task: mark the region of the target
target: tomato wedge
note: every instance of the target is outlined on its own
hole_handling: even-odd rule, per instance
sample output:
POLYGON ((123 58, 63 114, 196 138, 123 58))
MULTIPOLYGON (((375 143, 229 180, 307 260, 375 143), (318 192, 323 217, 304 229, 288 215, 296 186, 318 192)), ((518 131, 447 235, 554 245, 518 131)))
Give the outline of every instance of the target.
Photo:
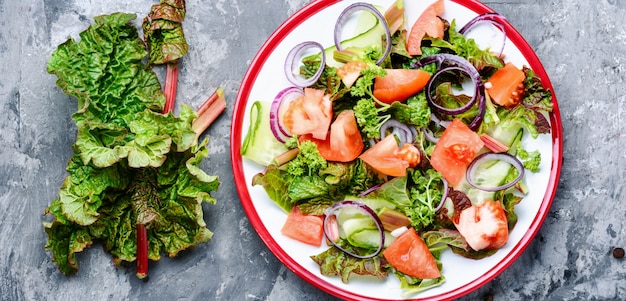
POLYGON ((491 249, 497 249, 505 245, 508 240, 508 225, 505 212, 500 202, 489 200, 479 205, 473 205, 465 209, 453 219, 454 224, 459 232, 465 239, 472 249, 476 250, 491 249))
POLYGON ((364 147, 361 135, 357 125, 356 118, 352 110, 345 110, 340 113, 332 124, 327 138, 322 140, 314 138, 312 135, 306 135, 300 136, 299 140, 309 140, 317 144, 318 150, 322 156, 328 161, 345 162, 349 162, 357 158, 361 153, 364 147))
POLYGON ((386 175, 397 177, 404 176, 406 175, 406 170, 409 166, 408 162, 399 157, 399 148, 394 136, 395 135, 389 135, 364 152, 358 157, 377 171, 386 175))
POLYGON ((444 11, 444 0, 438 0, 429 6, 418 18, 412 26, 408 37, 406 46, 409 54, 413 56, 422 55, 421 46, 422 39, 426 36, 434 38, 443 38, 444 34, 444 23, 438 16, 442 15, 444 11))
POLYGON ((321 216, 309 215, 302 214, 302 213, 298 206, 294 206, 289 213, 286 221, 281 230, 281 233, 286 236, 304 243, 315 246, 321 246, 323 235, 323 221, 321 216))
POLYGON ((440 277, 441 273, 434 257, 423 240, 416 232, 413 227, 402 234, 383 251, 383 255, 390 264, 399 271, 405 274, 421 279, 432 279, 440 277))
POLYGON ((489 79, 491 86, 487 91, 492 101, 502 106, 510 107, 516 105, 520 102, 524 89, 523 82, 525 75, 523 71, 519 69, 513 64, 511 62, 507 62, 504 67, 496 71, 489 79))
POLYGON ((387 74, 383 77, 377 77, 374 82, 373 93, 376 98, 382 102, 390 104, 396 101, 402 102, 411 96, 416 94, 424 88, 430 78, 430 74, 424 70, 418 69, 386 69, 387 74))
POLYGON ((350 88, 358 78, 361 74, 361 71, 369 66, 364 62, 360 61, 350 61, 342 66, 336 69, 337 75, 339 76, 346 87, 350 88))
POLYGON ((478 134, 474 132, 466 125, 458 119, 454 119, 445 131, 436 144, 430 159, 431 166, 442 174, 445 179, 452 185, 457 185, 461 182, 465 175, 467 167, 484 145, 478 134))
POLYGON ((310 134, 317 139, 325 139, 327 135, 329 127, 333 117, 332 106, 329 95, 325 95, 324 91, 311 88, 304 88, 304 96, 290 102, 288 107, 281 117, 284 125, 288 128, 291 133, 299 135, 310 134))

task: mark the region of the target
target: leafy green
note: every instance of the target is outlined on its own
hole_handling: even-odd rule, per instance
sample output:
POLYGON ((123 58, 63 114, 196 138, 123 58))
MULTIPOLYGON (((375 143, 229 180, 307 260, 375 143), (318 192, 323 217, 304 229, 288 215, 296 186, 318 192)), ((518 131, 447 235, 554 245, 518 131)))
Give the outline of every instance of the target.
MULTIPOLYGON (((386 278, 388 274, 384 266, 384 260, 382 255, 367 259, 361 259, 351 256, 334 246, 319 254, 310 257, 320 266, 320 274, 328 276, 340 276, 343 283, 348 283, 351 274, 374 276, 378 278, 386 278)), ((356 251, 352 246, 346 243, 343 243, 342 247, 350 249, 352 251, 356 251)))
POLYGON ((169 63, 175 63, 188 52, 188 45, 185 38, 182 25, 186 13, 185 0, 163 0, 158 4, 153 5, 150 12, 144 19, 142 24, 147 46, 150 51, 148 65, 157 65, 169 63))
POLYGON ((436 209, 438 204, 443 201, 442 183, 443 179, 440 173, 433 169, 428 169, 424 172, 416 170, 411 174, 411 178, 414 183, 410 189, 410 194, 412 206, 405 208, 405 214, 410 218, 412 226, 418 231, 429 226, 434 222, 436 215, 436 209))
POLYGON ((322 169, 326 168, 328 164, 326 160, 320 154, 315 143, 311 141, 304 141, 298 145, 299 150, 298 155, 293 159, 287 163, 287 172, 292 176, 296 177, 304 175, 308 175, 310 176, 318 173, 322 169))
POLYGON ((376 103, 369 99, 363 98, 357 102, 353 109, 357 122, 365 139, 376 138, 380 138, 380 128, 385 122, 391 118, 391 114, 381 114, 389 107, 385 106, 380 108, 376 108, 376 103))
POLYGON ((541 154, 538 150, 532 151, 528 151, 523 148, 520 143, 517 150, 517 155, 521 160, 524 166, 524 168, 532 172, 539 172, 539 166, 541 162, 541 154))
POLYGON ((359 97, 367 97, 379 103, 373 94, 373 83, 376 77, 381 77, 386 75, 386 71, 382 67, 378 66, 374 63, 368 63, 368 67, 361 70, 361 76, 356 80, 355 84, 351 87, 350 92, 352 96, 359 97))
POLYGON ((52 252, 53 260, 64 274, 74 274, 79 267, 74 255, 99 240, 113 257, 114 264, 136 260, 137 248, 135 228, 137 224, 145 224, 148 231, 150 259, 159 260, 161 252, 173 256, 182 250, 210 240, 213 234, 207 229, 203 216, 202 204, 216 202, 209 194, 219 187, 218 177, 207 175, 198 165, 208 156, 207 139, 199 143, 191 126, 192 120, 197 117, 191 108, 182 105, 179 116, 159 114, 165 101, 157 76, 141 62, 147 54, 136 28, 130 23, 136 15, 120 13, 96 17, 94 24, 81 33, 80 41, 69 39, 55 50, 48 61, 48 72, 57 76, 57 85, 67 94, 78 99, 78 111, 73 115, 78 131, 73 147, 74 153, 67 165, 67 175, 57 197, 44 212, 53 217, 52 221, 43 223, 49 238, 45 248, 52 252))
POLYGON ((437 38, 431 39, 431 46, 450 50, 456 54, 465 58, 476 67, 478 71, 488 68, 494 68, 498 69, 504 66, 503 60, 498 56, 494 54, 488 49, 481 49, 477 44, 473 38, 467 38, 456 30, 456 21, 453 19, 447 32, 449 37, 448 40, 439 39, 437 38))
POLYGON ((431 120, 431 110, 426 97, 425 91, 421 91, 415 95, 408 98, 405 103, 399 102, 393 102, 389 110, 392 114, 393 118, 404 124, 415 126, 417 128, 427 127, 431 120))

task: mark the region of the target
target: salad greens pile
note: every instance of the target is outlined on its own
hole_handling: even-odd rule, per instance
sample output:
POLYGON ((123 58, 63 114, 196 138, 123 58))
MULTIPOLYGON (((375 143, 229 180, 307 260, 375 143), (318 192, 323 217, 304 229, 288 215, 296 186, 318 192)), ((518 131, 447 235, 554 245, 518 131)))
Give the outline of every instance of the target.
MULTIPOLYGON (((304 214, 323 215, 333 204, 347 199, 359 201, 372 206, 380 214, 383 207, 399 212, 410 220, 410 226, 418 231, 441 268, 440 254, 447 249, 469 258, 479 259, 494 254, 497 250, 473 250, 455 228, 451 217, 474 203, 489 200, 500 202, 506 213, 510 232, 518 219, 513 208, 522 200, 527 188, 522 181, 512 188, 494 192, 480 191, 464 182, 456 187, 445 188, 441 174, 430 166, 429 161, 436 143, 426 137, 426 132, 438 138, 445 129, 442 124, 456 117, 468 125, 478 113, 478 106, 456 116, 441 114, 429 106, 425 89, 403 102, 383 104, 372 94, 375 77, 384 75, 386 68, 409 69, 422 58, 443 53, 457 55, 466 59, 478 70, 483 81, 505 65, 503 58, 487 49, 481 49, 473 39, 467 38, 457 31, 455 21, 449 22, 443 19, 445 26, 444 39, 424 37, 421 56, 413 57, 406 53, 406 30, 393 33, 391 53, 379 67, 374 62, 382 51, 380 45, 358 49, 356 60, 367 62, 367 68, 361 69, 359 79, 350 87, 346 86, 338 75, 335 67, 326 66, 320 78, 310 87, 325 91, 332 101, 335 116, 344 110, 353 110, 366 148, 381 139, 380 128, 387 120, 394 119, 415 129, 417 134, 412 142, 422 153, 422 160, 416 167, 407 169, 407 176, 395 177, 382 176, 360 158, 346 163, 326 161, 317 149, 315 143, 298 141, 296 134, 284 143, 265 144, 299 151, 292 160, 282 165, 271 163, 253 178, 253 185, 262 185, 270 198, 286 212, 297 205, 304 214)), ((505 143, 509 154, 519 157, 527 170, 538 173, 541 160, 539 150, 525 150, 521 142, 522 136, 528 132, 532 138, 551 132, 547 115, 552 111, 552 93, 542 85, 540 78, 530 69, 524 66, 524 94, 520 104, 512 107, 498 106, 487 99, 487 109, 482 124, 477 130, 477 134, 487 134, 505 143)), ((321 266, 321 274, 338 276, 347 283, 351 274, 366 275, 383 278, 390 273, 397 276, 408 293, 416 293, 441 284, 446 280, 443 275, 436 279, 419 279, 402 273, 388 264, 382 254, 366 259, 355 258, 331 245, 325 252, 310 257, 321 266)), ((462 107, 471 97, 457 92, 463 80, 463 74, 450 74, 433 92, 442 105, 449 108, 462 107)), ((495 163, 490 170, 483 171, 485 176, 498 178, 503 184, 518 176, 519 171, 509 165, 504 168, 495 163)), ((301 74, 308 78, 313 76, 323 63, 321 55, 313 55, 302 59, 301 74)), ((361 246, 355 246, 342 236, 339 245, 353 253, 372 253, 361 246)), ((257 127, 252 134, 258 139, 276 140, 268 127, 257 127)), ((420 68, 432 74, 438 70, 434 63, 420 68)), ((255 154, 259 149, 241 153, 255 154)), ((261 151, 271 153, 270 148, 261 151)))
POLYGON ((137 17, 133 14, 115 13, 95 17, 95 23, 80 34, 80 41, 69 39, 53 52, 48 62, 47 71, 58 78, 57 85, 68 95, 78 99, 78 110, 72 116, 78 131, 73 147, 74 153, 67 165, 67 175, 57 197, 44 212, 54 220, 43 223, 49 238, 45 248, 52 252, 53 260, 63 274, 74 274, 78 269, 76 255, 97 241, 101 242, 105 250, 111 254, 116 265, 137 260, 139 252, 136 225, 142 225, 147 229, 148 257, 152 260, 159 260, 162 252, 173 257, 182 250, 209 241, 212 235, 203 218, 202 202, 216 203, 209 193, 218 189, 219 179, 206 174, 198 165, 208 156, 207 139, 199 142, 191 124, 197 115, 189 106, 181 105, 179 116, 161 113, 165 100, 158 78, 143 62, 148 54, 135 26, 131 22, 137 17))

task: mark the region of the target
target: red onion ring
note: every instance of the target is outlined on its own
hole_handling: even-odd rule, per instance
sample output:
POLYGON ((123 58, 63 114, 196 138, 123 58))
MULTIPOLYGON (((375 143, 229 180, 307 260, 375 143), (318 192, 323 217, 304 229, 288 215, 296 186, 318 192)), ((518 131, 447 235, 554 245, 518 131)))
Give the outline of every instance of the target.
POLYGON ((513 186, 524 177, 524 167, 522 162, 515 157, 507 153, 483 153, 475 158, 470 164, 467 169, 466 174, 466 179, 469 184, 473 187, 477 189, 485 191, 492 192, 503 190, 509 188, 513 186), (506 162, 510 164, 518 170, 518 176, 513 180, 500 186, 494 187, 488 187, 482 186, 476 183, 473 176, 478 168, 483 163, 497 160, 506 162))
POLYGON ((503 35, 503 40, 501 48, 498 56, 501 56, 504 51, 506 40, 506 31, 505 27, 503 23, 506 21, 505 17, 497 13, 493 12, 494 13, 489 12, 477 16, 471 20, 459 30, 459 33, 463 35, 467 32, 473 27, 477 24, 483 22, 487 22, 491 23, 502 31, 503 35))
POLYGON ((444 186, 443 188, 443 192, 441 200, 437 207, 435 208, 435 212, 437 213, 444 207, 444 203, 445 203, 448 196, 449 189, 449 185, 446 179, 442 177, 441 179, 444 186))
POLYGON ((390 119, 381 125, 380 130, 380 135, 381 139, 387 136, 387 130, 392 129, 391 134, 395 134, 400 140, 399 145, 403 145, 406 143, 412 143, 415 137, 416 132, 412 131, 411 127, 394 119, 390 119))
POLYGON ((377 65, 380 65, 387 57, 391 51, 391 34, 386 20, 382 13, 372 5, 368 3, 361 2, 357 2, 348 6, 347 8, 342 11, 337 20, 335 24, 334 35, 334 41, 336 49, 339 51, 343 50, 341 43, 341 30, 348 18, 351 14, 357 11, 363 10, 371 12, 379 21, 382 25, 385 32, 385 47, 383 54, 376 62, 377 65))
MULTIPOLYGON (((458 115, 466 112, 473 107, 478 97, 478 93, 475 93, 472 97, 469 102, 458 108, 452 108, 454 109, 447 108, 436 103, 433 97, 432 93, 427 93, 427 98, 429 101, 430 105, 440 112, 447 115, 458 115)), ((437 88, 432 86, 436 82, 432 79, 437 77, 446 72, 456 70, 466 72, 463 68, 455 66, 450 66, 438 70, 431 78, 427 84, 427 91, 432 92, 437 88)), ((477 87, 476 81, 473 86, 477 87)))
POLYGON ((345 200, 334 204, 333 206, 326 210, 323 224, 324 236, 337 248, 349 255, 357 258, 364 259, 372 258, 378 255, 384 247, 385 236, 382 222, 376 213, 368 206, 361 202, 349 200, 345 200), (331 233, 333 233, 332 229, 326 227, 332 226, 331 216, 335 215, 335 211, 344 207, 348 207, 349 206, 359 209, 373 219, 379 231, 381 240, 378 249, 373 253, 366 255, 355 254, 343 248, 332 239, 331 233))
POLYGON ((320 43, 312 41, 307 41, 299 44, 294 47, 288 54, 285 63, 284 68, 285 74, 288 80, 294 85, 298 87, 306 87, 310 86, 318 80, 322 73, 326 64, 325 49, 320 43), (312 77, 305 79, 301 76, 297 76, 294 71, 299 64, 299 60, 302 53, 306 50, 312 47, 319 48, 321 52, 321 60, 320 67, 312 77))
POLYGON ((457 115, 469 110, 470 106, 466 105, 457 109, 449 109, 436 104, 431 93, 434 80, 440 73, 454 69, 462 71, 468 75, 474 84, 475 92, 468 104, 473 104, 478 100, 478 113, 472 122, 467 126, 472 130, 476 131, 482 123, 486 109, 486 103, 484 85, 479 73, 471 63, 462 57, 457 55, 442 53, 422 58, 410 67, 416 69, 433 63, 437 64, 438 71, 430 78, 426 88, 426 94, 429 104, 442 114, 451 115, 457 115), (441 68, 444 62, 451 66, 441 68))
POLYGON ((437 143, 439 140, 439 139, 437 136, 436 138, 434 134, 429 128, 425 127, 423 128, 421 128, 422 134, 423 132, 425 139, 433 143, 437 143))
POLYGON ((288 105, 291 101, 305 94, 302 89, 298 87, 288 87, 279 92, 273 101, 271 105, 269 116, 270 128, 272 132, 275 137, 279 142, 284 143, 286 139, 292 136, 290 132, 284 126, 281 121, 281 109, 284 105, 288 105))
POLYGON ((373 186, 362 192, 363 193, 358 194, 358 197, 364 197, 373 192, 379 189, 382 185, 383 184, 379 184, 374 186, 373 186))

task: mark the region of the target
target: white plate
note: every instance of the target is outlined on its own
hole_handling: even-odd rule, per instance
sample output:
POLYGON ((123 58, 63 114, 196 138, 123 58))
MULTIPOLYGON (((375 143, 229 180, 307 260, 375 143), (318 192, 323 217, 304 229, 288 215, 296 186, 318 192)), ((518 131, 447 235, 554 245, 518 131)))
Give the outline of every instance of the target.
MULTIPOLYGON (((349 284, 342 283, 339 277, 328 277, 320 274, 318 265, 308 257, 320 253, 328 247, 315 248, 288 238, 279 233, 287 215, 270 200, 261 186, 251 187, 252 176, 262 171, 263 167, 242 158, 239 151, 249 125, 249 114, 252 103, 258 100, 271 102, 279 91, 291 85, 284 76, 283 65, 288 52, 300 42, 314 40, 327 47, 333 45, 334 24, 341 11, 355 1, 322 0, 311 3, 286 20, 272 35, 260 49, 248 70, 241 85, 234 109, 231 133, 231 155, 235 180, 242 205, 252 225, 270 250, 292 271, 313 285, 340 298, 356 300, 383 300, 426 299, 433 300, 457 298, 478 288, 494 278, 510 265, 524 250, 532 240, 547 215, 557 187, 561 164, 562 133, 560 116, 556 98, 553 94, 554 111, 550 116, 552 135, 542 135, 536 140, 528 138, 523 142, 529 150, 539 149, 542 155, 541 171, 537 173, 527 173, 526 179, 530 192, 516 208, 519 220, 509 237, 509 242, 493 256, 480 260, 470 260, 447 251, 442 255, 444 284, 416 295, 404 297, 398 280, 391 274, 385 281, 366 277, 351 276, 349 284)), ((504 52, 507 61, 511 61, 519 67, 527 65, 541 77, 545 87, 553 91, 550 81, 538 58, 524 39, 511 25, 506 23, 507 40, 504 52)), ((458 29, 479 14, 494 11, 477 1, 447 0, 443 17, 450 21, 455 18, 458 29)), ((423 10, 434 1, 405 1, 406 27, 410 27, 423 10)), ((472 34, 476 37, 487 36, 488 27, 477 27, 472 34)), ((373 0, 367 2, 387 8, 394 0, 373 0)), ((498 45, 491 45, 493 49, 499 49, 498 45)))

